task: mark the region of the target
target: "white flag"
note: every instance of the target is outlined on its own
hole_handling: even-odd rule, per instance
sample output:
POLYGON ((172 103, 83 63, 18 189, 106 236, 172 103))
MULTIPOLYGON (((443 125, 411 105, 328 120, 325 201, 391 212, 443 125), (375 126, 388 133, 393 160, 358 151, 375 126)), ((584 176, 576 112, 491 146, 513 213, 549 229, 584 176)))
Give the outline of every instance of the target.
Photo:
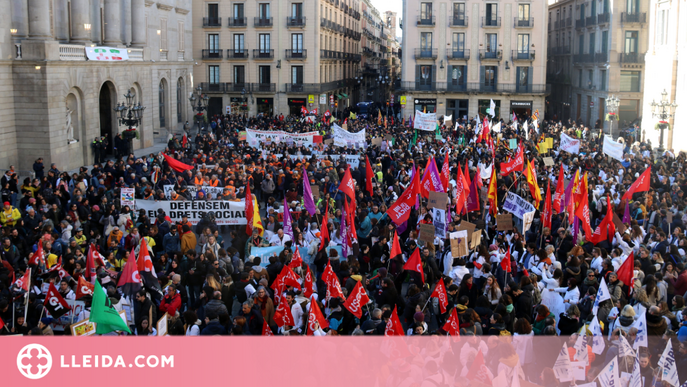
POLYGON ((593 338, 592 336, 593 343, 592 348, 592 352, 598 355, 602 353, 605 347, 605 344, 602 330, 598 320, 597 316, 594 317, 590 324, 588 329, 591 331, 593 338))
POLYGON ((600 303, 606 300, 611 299, 609 290, 605 281, 605 278, 602 277, 601 283, 598 290, 593 307, 592 312, 595 316, 597 314, 600 303))
POLYGON ((600 383, 601 386, 619 386, 618 360, 616 355, 611 362, 607 364, 605 368, 601 371, 597 377, 597 379, 600 383))
POLYGON ((482 169, 484 170, 480 170, 480 177, 483 179, 488 179, 491 177, 492 173, 493 164, 489 164, 491 165, 487 168, 482 169))
POLYGON ((629 383, 629 387, 643 387, 643 385, 641 373, 641 368, 638 357, 637 356, 634 360, 634 364, 633 369, 629 383))
POLYGON ((624 335, 621 332, 620 336, 619 357, 623 357, 628 356, 634 357, 636 356, 635 352, 629 344, 624 335))
POLYGON ((538 134, 539 132, 538 120, 536 118, 533 122, 533 124, 538 134))
POLYGON ((658 363, 658 367, 662 368, 662 380, 675 387, 679 387, 679 380, 677 372, 676 362, 671 340, 668 340, 666 347, 658 363))
POLYGON ((563 347, 559 353, 558 357, 553 368, 554 373, 557 379, 561 382, 567 382, 572 380, 571 373, 571 363, 569 357, 567 343, 564 342, 563 347))
POLYGON ((523 124, 523 129, 525 132, 525 136, 527 141, 528 140, 529 142, 529 135, 528 122, 526 119, 525 122, 523 124))
POLYGON ((492 126, 491 130, 492 130, 497 133, 500 133, 501 131, 501 122, 499 121, 498 123, 492 126))
POLYGON ((589 365, 589 361, 587 341, 587 336, 583 329, 583 333, 578 335, 576 342, 574 346, 575 351, 574 360, 578 362, 582 362, 585 366, 589 365))
POLYGON ((648 334, 647 330, 646 313, 641 313, 639 319, 634 322, 632 326, 633 327, 637 328, 636 338, 634 342, 633 347, 636 351, 640 346, 644 347, 648 347, 648 334))
POLYGON ((444 116, 444 124, 446 124, 452 121, 452 115, 448 115, 450 116, 444 116))
POLYGON ((489 113, 493 119, 494 115, 495 117, 495 111, 496 105, 492 98, 490 101, 490 111, 489 113))

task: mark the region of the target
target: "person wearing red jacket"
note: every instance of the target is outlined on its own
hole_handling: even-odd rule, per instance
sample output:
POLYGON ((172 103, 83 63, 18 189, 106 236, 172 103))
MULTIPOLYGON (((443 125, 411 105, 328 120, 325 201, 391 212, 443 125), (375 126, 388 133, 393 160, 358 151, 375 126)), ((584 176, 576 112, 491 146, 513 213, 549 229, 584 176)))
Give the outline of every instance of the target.
POLYGON ((685 269, 684 263, 680 262, 676 266, 679 272, 678 278, 665 277, 675 289, 674 294, 677 295, 684 295, 687 291, 687 269, 685 269))
POLYGON ((168 287, 168 293, 162 300, 159 308, 161 313, 166 313, 170 316, 175 316, 176 312, 181 308, 181 296, 177 293, 175 284, 168 287))

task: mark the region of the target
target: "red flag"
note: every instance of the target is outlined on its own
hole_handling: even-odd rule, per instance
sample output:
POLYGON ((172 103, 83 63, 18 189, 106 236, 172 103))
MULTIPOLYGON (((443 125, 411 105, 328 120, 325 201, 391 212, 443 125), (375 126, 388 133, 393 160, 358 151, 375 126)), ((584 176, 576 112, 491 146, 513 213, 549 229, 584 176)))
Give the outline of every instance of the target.
POLYGON ((608 230, 609 234, 608 236, 611 240, 614 236, 616 231, 616 229, 615 225, 613 221, 614 216, 613 209, 612 204, 611 206, 610 196, 607 196, 607 212, 604 220, 605 220, 608 226, 608 230))
POLYGON ((439 301, 440 308, 442 314, 446 312, 448 304, 446 289, 443 279, 444 278, 440 278, 435 287, 435 288, 430 297, 437 298, 439 301))
POLYGON ((191 170, 194 168, 193 167, 175 159, 163 153, 163 155, 170 168, 178 172, 183 172, 186 170, 191 170))
POLYGON ((396 230, 393 238, 392 247, 392 248, 390 252, 390 259, 392 259, 398 256, 402 255, 402 250, 401 250, 397 232, 396 230))
POLYGON ((272 331, 269 327, 266 320, 263 320, 263 324, 262 335, 265 336, 274 336, 274 335, 272 331))
POLYGON ((456 337, 460 337, 460 327, 459 329, 460 324, 457 313, 457 308, 453 308, 449 318, 444 325, 442 329, 452 336, 456 337))
POLYGON ((425 281, 424 277, 424 273, 422 267, 421 256, 420 258, 419 248, 416 248, 414 252, 413 252, 408 260, 403 267, 404 270, 415 271, 419 273, 421 278, 423 285, 425 281))
MULTIPOLYGON (((134 249, 132 249, 130 253, 127 261, 118 280, 117 287, 122 287, 122 292, 128 296, 134 296, 136 292, 142 288, 142 281, 138 267, 135 257, 134 249)), ((81 286, 81 280, 80 278, 79 286, 81 286)))
POLYGON ((356 285, 351 292, 348 298, 344 304, 344 307, 350 311, 354 315, 359 319, 363 318, 362 317, 362 307, 367 304, 370 300, 361 283, 361 281, 357 281, 356 285))
POLYGON ((469 188, 459 165, 457 169, 456 188, 456 213, 460 214, 467 201, 469 194, 469 188))
POLYGON ((631 252, 617 271, 617 278, 630 288, 631 292, 633 288, 634 270, 634 252, 631 252))
POLYGON ((188 142, 188 138, 186 133, 184 133, 182 139, 182 147, 185 148, 186 148, 187 142, 188 142))
POLYGON ((298 281, 298 277, 289 266, 284 266, 280 274, 282 280, 284 285, 289 286, 291 286, 296 288, 301 289, 301 285, 298 281))
POLYGON ((44 261, 44 251, 42 245, 42 237, 37 243, 37 250, 33 254, 29 260, 28 264, 31 265, 38 265, 42 262, 44 261))
POLYGON ((559 171, 559 175, 557 183, 556 191, 554 195, 553 204, 553 210, 557 213, 561 213, 562 207, 561 209, 563 197, 565 191, 564 172, 562 164, 559 171))
POLYGON ((390 318, 386 324, 385 331, 385 336, 404 336, 405 334, 399 318, 397 312, 397 306, 395 306, 393 310, 390 318))
POLYGON ((433 157, 431 157, 426 166, 422 180, 420 186, 420 193, 423 198, 429 198, 429 191, 440 192, 445 192, 443 188, 437 186, 442 182, 439 180, 435 180, 433 177, 432 171, 437 171, 436 163, 433 157))
POLYGON ((294 253, 288 267, 294 269, 301 267, 303 263, 303 261, 300 255, 298 247, 294 247, 294 253))
MULTIPOLYGON (((479 167, 478 165, 476 173, 475 178, 477 189, 481 190, 481 189, 483 186, 483 182, 481 176, 481 171, 479 167)), ((493 169, 493 164, 492 167, 493 169)))
POLYGON ((512 159, 507 162, 500 164, 501 171, 501 175, 506 176, 513 172, 517 171, 522 172, 524 168, 524 153, 522 145, 520 145, 515 155, 512 159))
POLYGON ((631 199, 632 195, 637 192, 641 192, 648 191, 650 187, 651 167, 650 165, 630 187, 627 192, 623 195, 622 199, 627 200, 631 199))
MULTIPOLYGON (((469 170, 468 166, 468 162, 466 161, 464 169, 463 176, 467 184, 466 185, 468 188, 468 195, 470 191, 471 192, 472 183, 471 182, 469 170)), ((479 170, 477 176, 476 174, 476 179, 479 174, 479 170)))
POLYGON ((471 186, 469 195, 467 199, 465 207, 467 212, 477 211, 480 210, 480 206, 479 193, 478 182, 482 181, 479 175, 479 170, 477 174, 473 181, 471 186))
POLYGON ((585 235, 589 236, 593 235, 591 228, 591 223, 590 212, 588 202, 588 196, 587 192, 583 192, 585 193, 581 196, 581 202, 576 210, 575 214, 581 221, 585 234, 585 235))
POLYGON ((492 385, 492 376, 485 364, 484 357, 481 350, 478 350, 476 357, 471 366, 466 377, 469 381, 478 381, 485 384, 492 385))
POLYGON ((246 185, 245 208, 245 214, 247 222, 246 228, 246 232, 248 236, 252 236, 253 222, 254 212, 252 196, 250 188, 250 179, 246 185))
POLYGON ((448 188, 449 184, 450 176, 449 155, 449 151, 447 150, 445 155, 444 162, 443 162, 440 176, 442 184, 442 186, 448 188))
POLYGON ((552 220, 552 209, 550 185, 550 179, 547 185, 547 191, 543 210, 542 214, 543 220, 543 227, 551 228, 552 220))
POLYGON ((304 278, 304 284, 303 288, 304 296, 310 298, 314 292, 313 287, 313 283, 312 274, 309 268, 306 268, 306 272, 304 278))
POLYGON ((509 273, 511 272, 511 260, 510 247, 509 247, 505 256, 501 261, 500 264, 501 268, 506 272, 509 273))
POLYGON ((290 326, 294 326, 295 324, 291 309, 286 300, 286 297, 282 297, 280 302, 274 314, 274 320, 278 327, 282 327, 286 325, 290 326))
POLYGON ((1 331, 4 327, 5 329, 5 324, 2 318, 0 316, 0 329, 1 331))
POLYGON ((355 186, 354 181, 351 176, 350 169, 351 168, 347 168, 342 179, 338 189, 348 196, 351 199, 355 198, 355 186))
POLYGON ((79 299, 84 296, 93 294, 94 286, 94 285, 87 281, 81 276, 79 276, 77 287, 75 294, 75 299, 79 299))
POLYGON ((28 292, 30 287, 31 269, 32 268, 28 268, 23 276, 15 281, 13 284, 18 289, 23 289, 23 290, 28 292))
POLYGON ((328 202, 327 204, 320 232, 320 245, 318 251, 323 249, 324 247, 325 249, 325 239, 330 241, 330 238, 328 230, 328 202))
POLYGON ((416 172, 411 183, 402 194, 400 198, 397 200, 388 208, 387 213, 394 223, 398 226, 408 220, 411 208, 415 205, 417 197, 416 196, 419 192, 419 173, 416 172))
POLYGON ((148 250, 147 245, 145 238, 141 238, 137 264, 138 272, 150 272, 153 276, 157 278, 157 275, 154 268, 153 263, 148 250))
POLYGON ((94 244, 90 244, 88 254, 87 253, 86 266, 84 271, 84 275, 91 283, 95 283, 96 277, 95 256, 96 252, 96 248, 94 244))
POLYGON ((311 298, 310 309, 308 320, 306 335, 312 335, 316 330, 315 323, 319 324, 320 328, 323 329, 329 327, 329 323, 325 318, 319 307, 319 306, 314 298, 311 298))
POLYGON ((372 180, 374 177, 373 171, 370 164, 368 156, 366 156, 366 188, 370 195, 371 196, 373 195, 373 191, 372 180))
POLYGON ((334 298, 344 298, 337 275, 333 271, 333 270, 329 261, 322 275, 323 280, 327 286, 327 299, 334 298))
POLYGON ((71 308, 58 291, 54 284, 51 281, 44 303, 45 308, 53 318, 57 319, 68 312, 71 308))

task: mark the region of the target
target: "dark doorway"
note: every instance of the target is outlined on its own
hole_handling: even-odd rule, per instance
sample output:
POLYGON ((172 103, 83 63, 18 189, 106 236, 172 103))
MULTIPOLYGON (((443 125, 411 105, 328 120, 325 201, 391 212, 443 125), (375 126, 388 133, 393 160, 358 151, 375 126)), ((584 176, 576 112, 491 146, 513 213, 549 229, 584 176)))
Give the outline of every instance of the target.
POLYGON ((113 139, 114 141, 113 128, 116 132, 116 128, 113 124, 114 120, 114 110, 113 99, 115 91, 112 83, 108 81, 104 83, 100 90, 99 99, 100 132, 100 135, 106 137, 108 145, 106 149, 106 154, 109 155, 113 154, 113 139))
POLYGON ((224 114, 223 107, 223 99, 220 97, 211 97, 208 102, 207 110, 208 120, 215 116, 215 115, 219 115, 224 114))

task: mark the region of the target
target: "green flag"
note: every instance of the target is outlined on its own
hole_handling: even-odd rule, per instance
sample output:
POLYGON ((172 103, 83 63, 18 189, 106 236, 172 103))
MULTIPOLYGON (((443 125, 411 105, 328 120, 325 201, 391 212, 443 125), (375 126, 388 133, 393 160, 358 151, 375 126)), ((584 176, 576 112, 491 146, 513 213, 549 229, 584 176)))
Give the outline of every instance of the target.
POLYGON ((417 140, 417 129, 415 129, 414 134, 414 136, 412 140, 412 146, 414 146, 416 144, 417 140))
POLYGON ((131 334, 131 332, 127 324, 123 321, 118 312, 113 306, 102 287, 99 281, 96 281, 92 299, 91 311, 89 319, 90 322, 96 323, 96 334, 104 334, 116 331, 125 331, 131 334))

